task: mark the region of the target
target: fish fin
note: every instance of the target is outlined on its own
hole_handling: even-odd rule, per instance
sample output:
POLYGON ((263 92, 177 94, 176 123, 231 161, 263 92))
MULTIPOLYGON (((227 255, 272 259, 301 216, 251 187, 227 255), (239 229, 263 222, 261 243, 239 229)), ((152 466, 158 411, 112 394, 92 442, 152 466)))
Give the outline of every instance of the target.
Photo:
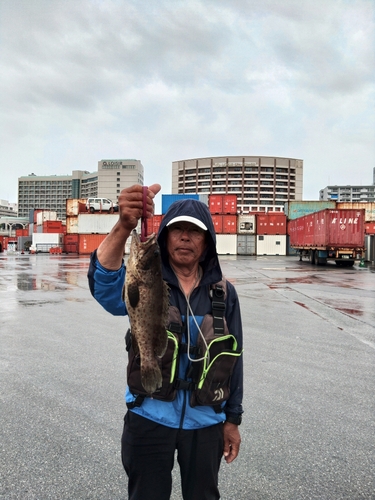
POLYGON ((138 287, 137 283, 133 282, 130 283, 128 283, 127 289, 127 293, 129 304, 134 308, 138 305, 140 297, 139 287, 138 287))
POLYGON ((166 329, 163 328, 159 333, 158 335, 155 335, 154 342, 154 352, 156 356, 161 357, 165 354, 167 347, 168 339, 168 335, 166 329))
POLYGON ((162 376, 161 371, 156 359, 153 359, 151 363, 146 366, 142 365, 141 361, 141 379, 142 385, 148 394, 151 394, 162 387, 162 376))

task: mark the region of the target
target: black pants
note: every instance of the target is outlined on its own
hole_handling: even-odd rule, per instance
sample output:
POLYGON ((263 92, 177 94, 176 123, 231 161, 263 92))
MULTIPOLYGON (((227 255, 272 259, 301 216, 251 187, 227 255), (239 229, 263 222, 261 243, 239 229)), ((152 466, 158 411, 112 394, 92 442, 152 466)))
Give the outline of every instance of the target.
POLYGON ((170 500, 172 481, 171 472, 173 468, 175 451, 177 448, 177 457, 180 468, 183 500, 216 500, 220 498, 218 487, 218 475, 223 449, 223 431, 222 424, 196 430, 182 430, 169 428, 149 420, 129 411, 125 416, 124 429, 122 437, 122 462, 129 479, 128 484, 129 500, 170 500))

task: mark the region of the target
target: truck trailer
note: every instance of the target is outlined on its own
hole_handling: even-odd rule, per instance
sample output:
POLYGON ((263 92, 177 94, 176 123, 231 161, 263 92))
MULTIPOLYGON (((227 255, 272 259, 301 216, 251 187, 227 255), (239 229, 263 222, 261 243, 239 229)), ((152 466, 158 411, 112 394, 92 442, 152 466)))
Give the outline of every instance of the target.
POLYGON ((301 262, 303 258, 307 258, 312 264, 325 265, 328 260, 334 260, 337 266, 353 266, 356 258, 362 258, 365 250, 364 245, 365 240, 364 236, 364 226, 365 210, 339 209, 324 209, 289 221, 288 226, 288 231, 290 238, 290 246, 296 250, 300 257, 301 262))

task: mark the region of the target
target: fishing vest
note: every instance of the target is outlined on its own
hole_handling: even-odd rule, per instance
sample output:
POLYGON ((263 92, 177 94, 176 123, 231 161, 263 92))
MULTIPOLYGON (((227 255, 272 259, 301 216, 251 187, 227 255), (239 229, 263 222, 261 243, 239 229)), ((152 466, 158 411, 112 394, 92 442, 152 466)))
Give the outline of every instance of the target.
POLYGON ((225 317, 226 280, 223 280, 210 287, 210 295, 212 303, 212 314, 205 314, 200 329, 206 342, 198 335, 197 346, 189 346, 189 355, 194 358, 204 358, 200 361, 190 363, 190 367, 185 379, 178 378, 180 356, 188 352, 188 344, 182 341, 185 329, 180 312, 176 306, 169 306, 168 344, 164 356, 158 359, 162 375, 162 387, 151 395, 146 392, 141 384, 140 365, 140 357, 135 355, 131 343, 131 330, 127 332, 125 339, 129 358, 127 370, 127 381, 130 391, 135 397, 135 401, 127 404, 130 409, 141 405, 145 397, 150 397, 164 401, 174 401, 178 390, 190 391, 190 403, 191 407, 200 406, 212 406, 219 414, 222 410, 222 403, 228 399, 230 394, 230 380, 236 362, 242 351, 238 346, 236 338, 229 332, 225 317))

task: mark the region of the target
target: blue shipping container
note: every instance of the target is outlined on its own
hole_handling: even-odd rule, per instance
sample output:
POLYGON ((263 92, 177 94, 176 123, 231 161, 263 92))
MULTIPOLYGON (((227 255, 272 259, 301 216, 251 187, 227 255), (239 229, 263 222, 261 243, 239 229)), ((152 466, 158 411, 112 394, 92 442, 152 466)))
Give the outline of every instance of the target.
POLYGON ((326 209, 336 209, 336 201, 290 201, 285 203, 284 211, 290 221, 300 217, 326 209))
POLYGON ((167 211, 169 209, 170 205, 176 201, 177 201, 185 199, 192 199, 199 200, 199 195, 197 194, 170 194, 166 195, 162 195, 162 214, 164 215, 167 211))

